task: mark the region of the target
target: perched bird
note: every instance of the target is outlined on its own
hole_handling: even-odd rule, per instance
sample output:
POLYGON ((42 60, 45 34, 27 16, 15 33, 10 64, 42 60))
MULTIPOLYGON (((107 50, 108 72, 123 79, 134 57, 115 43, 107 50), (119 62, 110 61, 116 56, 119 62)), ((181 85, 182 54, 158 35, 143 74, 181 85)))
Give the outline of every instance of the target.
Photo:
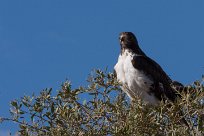
POLYGON ((176 91, 171 86, 171 84, 174 84, 182 86, 179 82, 175 82, 171 80, 169 76, 164 72, 160 65, 146 55, 140 48, 138 44, 138 42, 135 36, 132 32, 122 32, 119 37, 119 38, 121 49, 117 64, 114 66, 114 70, 117 76, 118 81, 122 83, 122 89, 132 100, 134 99, 136 95, 141 97, 143 100, 149 104, 153 105, 157 105, 162 99, 166 98, 172 101, 176 99, 177 95, 176 91))

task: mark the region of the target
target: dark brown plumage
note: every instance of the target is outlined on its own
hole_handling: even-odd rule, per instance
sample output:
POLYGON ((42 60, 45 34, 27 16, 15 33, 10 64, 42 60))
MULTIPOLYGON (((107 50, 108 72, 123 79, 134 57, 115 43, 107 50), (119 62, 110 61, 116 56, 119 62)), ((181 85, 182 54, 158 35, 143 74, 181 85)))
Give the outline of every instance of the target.
MULTIPOLYGON (((117 76, 119 80, 123 82, 125 86, 129 86, 129 93, 128 91, 124 89, 127 94, 128 92, 130 96, 136 92, 144 90, 149 96, 145 94, 146 99, 149 99, 149 97, 154 97, 159 100, 162 100, 162 98, 167 98, 173 101, 175 100, 178 95, 175 90, 170 86, 173 85, 178 86, 176 85, 182 86, 182 84, 181 83, 172 81, 168 75, 163 70, 160 65, 146 55, 140 48, 138 44, 138 42, 134 34, 130 32, 122 32, 119 37, 121 48, 121 54, 120 54, 118 62, 115 67, 116 73, 116 74, 125 75, 123 76, 117 76), (131 66, 128 67, 126 66, 130 60, 133 68, 135 69, 131 68, 131 66), (133 75, 130 74, 135 74, 136 79, 132 79, 133 75), (145 87, 145 83, 147 87, 146 89, 145 87), (133 73, 127 71, 134 71, 132 72, 133 73), (135 85, 137 87, 132 87, 135 85), (130 59, 129 60, 127 60, 126 58, 130 59), (142 76, 141 80, 140 76, 142 76), (141 87, 138 89, 136 88, 141 87), (127 56, 130 55, 129 57, 127 56), (127 72, 125 73, 126 70, 127 72)), ((151 99, 150 102, 151 104, 151 99)))

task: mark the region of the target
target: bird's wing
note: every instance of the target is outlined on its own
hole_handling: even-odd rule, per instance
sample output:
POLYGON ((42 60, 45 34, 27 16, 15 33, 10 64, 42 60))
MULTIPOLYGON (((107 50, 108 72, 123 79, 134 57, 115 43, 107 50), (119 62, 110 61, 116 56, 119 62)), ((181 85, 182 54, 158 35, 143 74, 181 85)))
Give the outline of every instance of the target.
POLYGON ((160 65, 155 62, 155 61, 150 58, 146 56, 140 55, 135 55, 132 60, 132 65, 137 69, 142 71, 148 76, 154 80, 154 85, 153 83, 154 89, 152 90, 155 95, 161 99, 162 95, 164 95, 168 97, 169 99, 174 100, 175 98, 175 93, 171 87, 170 85, 172 81, 169 77, 163 70, 160 66, 160 65))
POLYGON ((139 70, 141 70, 146 74, 150 76, 155 80, 159 82, 165 82, 170 83, 171 81, 171 80, 168 76, 159 65, 160 64, 158 64, 154 61, 148 57, 146 56, 141 55, 137 55, 133 57, 132 63, 135 68, 139 70))

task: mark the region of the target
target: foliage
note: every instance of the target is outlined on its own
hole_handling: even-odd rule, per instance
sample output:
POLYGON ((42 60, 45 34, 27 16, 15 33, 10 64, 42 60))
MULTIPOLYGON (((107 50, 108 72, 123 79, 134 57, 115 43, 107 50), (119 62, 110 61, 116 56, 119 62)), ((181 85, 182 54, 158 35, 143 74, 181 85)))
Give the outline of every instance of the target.
POLYGON ((7 118, 0 118, 1 122, 8 121, 13 121, 19 124, 19 134, 27 136, 34 135, 50 136, 55 135, 55 136, 74 135, 78 136, 83 135, 147 135, 204 135, 204 103, 203 99, 204 93, 204 86, 202 82, 196 82, 180 93, 182 98, 173 103, 167 100, 161 102, 159 106, 155 107, 145 104, 139 97, 133 102, 129 102, 126 96, 120 88, 120 84, 116 79, 114 74, 101 71, 102 70, 97 70, 88 78, 89 86, 87 87, 80 87, 72 90, 70 82, 67 81, 63 83, 60 89, 54 97, 52 94, 52 89, 46 89, 40 92, 39 96, 31 95, 33 96, 25 96, 17 100, 11 101, 11 117, 7 118))

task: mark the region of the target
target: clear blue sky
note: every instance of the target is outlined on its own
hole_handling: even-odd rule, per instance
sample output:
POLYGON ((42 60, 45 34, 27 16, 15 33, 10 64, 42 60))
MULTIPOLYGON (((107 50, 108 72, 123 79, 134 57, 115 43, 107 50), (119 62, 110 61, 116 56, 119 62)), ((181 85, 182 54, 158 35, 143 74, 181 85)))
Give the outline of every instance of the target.
MULTIPOLYGON (((127 1, 121 0, 109 0, 101 2, 95 0, 83 1, 74 1, 62 0, 58 1, 50 0, 2 0, 0 3, 0 115, 9 116, 9 102, 24 95, 31 95, 34 91, 37 95, 42 88, 51 87, 55 90, 60 88, 61 83, 67 79, 71 80, 74 87, 81 85, 86 85, 85 81, 92 69, 97 68, 103 69, 108 66, 111 72, 117 60, 120 48, 118 41, 118 36, 121 31, 131 31, 136 34, 141 48, 145 51, 147 55, 157 61, 172 78, 186 84, 191 84, 194 80, 201 79, 201 75, 204 74, 204 0, 171 0, 167 1, 161 0, 131 0, 127 1)), ((17 125, 9 124, 0 125, 0 135, 9 130, 15 130, 17 125)))

